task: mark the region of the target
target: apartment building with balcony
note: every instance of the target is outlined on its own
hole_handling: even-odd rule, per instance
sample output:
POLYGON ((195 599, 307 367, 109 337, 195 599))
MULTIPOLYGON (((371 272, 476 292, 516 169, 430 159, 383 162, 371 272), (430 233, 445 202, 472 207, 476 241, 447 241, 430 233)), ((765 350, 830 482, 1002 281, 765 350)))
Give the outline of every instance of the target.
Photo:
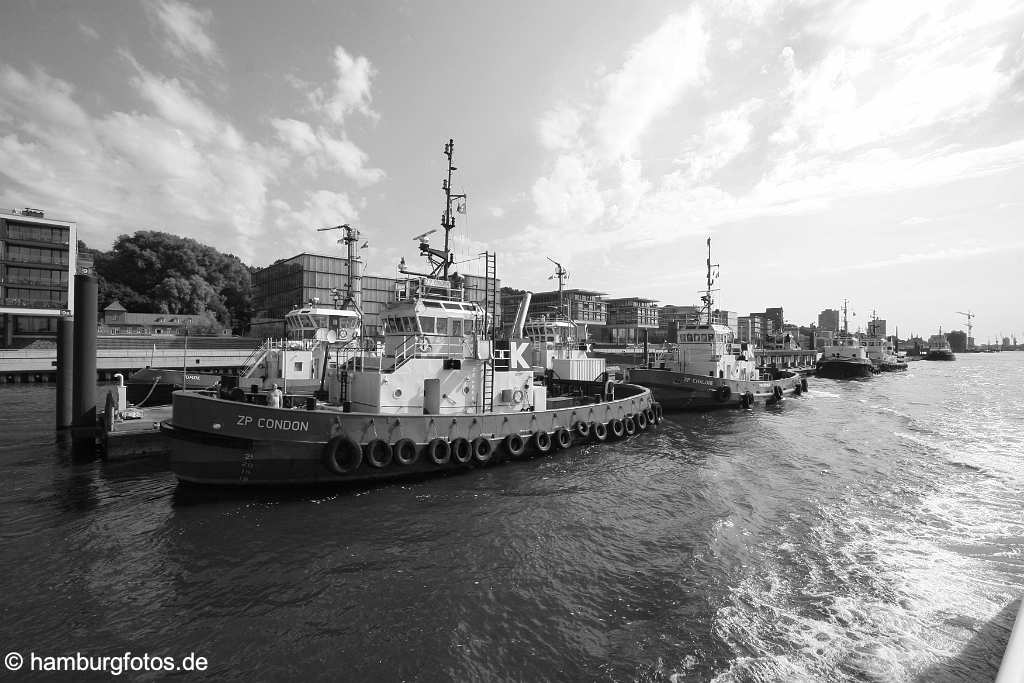
POLYGON ((40 338, 55 338, 59 316, 73 313, 74 289, 74 275, 77 263, 77 227, 74 221, 47 217, 41 209, 26 209, 20 210, 0 210, 0 347, 9 348, 40 338))
POLYGON ((645 342, 650 331, 658 329, 658 309, 656 300, 639 297, 606 299, 607 311, 606 325, 598 332, 599 341, 614 344, 632 344, 645 342))

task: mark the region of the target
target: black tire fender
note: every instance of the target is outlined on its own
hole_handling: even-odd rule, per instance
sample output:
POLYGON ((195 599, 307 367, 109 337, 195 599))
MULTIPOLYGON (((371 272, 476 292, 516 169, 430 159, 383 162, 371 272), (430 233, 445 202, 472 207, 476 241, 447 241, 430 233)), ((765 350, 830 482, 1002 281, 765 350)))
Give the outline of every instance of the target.
POLYGON ((538 453, 545 454, 550 452, 553 445, 551 437, 552 436, 545 431, 541 430, 534 433, 531 439, 532 444, 538 453))
POLYGON ((451 460, 453 455, 451 445, 448 441, 440 438, 434 438, 427 444, 427 452, 429 457, 432 462, 438 465, 446 464, 451 460))
POLYGON ((402 466, 406 466, 414 464, 418 460, 419 452, 416 444, 411 438, 402 438, 395 443, 392 447, 395 460, 402 466))
POLYGON ((373 467, 378 468, 384 468, 391 464, 393 457, 392 449, 389 443, 382 439, 377 438, 369 441, 364 448, 366 461, 373 467))
POLYGON ((362 449, 352 437, 342 434, 334 437, 327 442, 324 451, 324 464, 333 473, 341 475, 350 473, 358 469, 362 463, 363 457, 362 449))
POLYGON ((504 447, 508 454, 512 457, 517 457, 523 454, 527 445, 521 435, 515 433, 507 435, 503 441, 504 447))

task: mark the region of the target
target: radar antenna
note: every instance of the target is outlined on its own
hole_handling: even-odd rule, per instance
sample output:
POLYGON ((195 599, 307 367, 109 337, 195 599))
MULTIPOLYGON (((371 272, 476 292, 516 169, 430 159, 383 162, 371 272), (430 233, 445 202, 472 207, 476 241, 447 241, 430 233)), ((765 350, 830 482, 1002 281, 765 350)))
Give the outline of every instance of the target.
POLYGON ((564 281, 569 275, 569 273, 559 262, 555 261, 549 257, 547 257, 556 267, 555 273, 547 278, 550 279, 558 279, 559 286, 558 293, 558 304, 557 315, 560 316, 565 315, 566 319, 570 318, 565 310, 563 310, 563 295, 564 281))

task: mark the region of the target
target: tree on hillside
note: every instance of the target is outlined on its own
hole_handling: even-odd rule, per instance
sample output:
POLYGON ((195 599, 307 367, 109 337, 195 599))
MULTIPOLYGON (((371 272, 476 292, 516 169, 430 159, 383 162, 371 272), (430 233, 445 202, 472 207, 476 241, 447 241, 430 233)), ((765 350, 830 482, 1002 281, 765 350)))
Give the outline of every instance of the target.
POLYGON ((248 324, 252 300, 250 268, 233 255, 221 253, 192 239, 156 231, 139 231, 132 235, 120 235, 110 252, 96 252, 95 257, 96 271, 99 277, 100 306, 104 307, 116 299, 128 310, 134 312, 201 314, 208 311, 226 327, 239 331, 248 324))

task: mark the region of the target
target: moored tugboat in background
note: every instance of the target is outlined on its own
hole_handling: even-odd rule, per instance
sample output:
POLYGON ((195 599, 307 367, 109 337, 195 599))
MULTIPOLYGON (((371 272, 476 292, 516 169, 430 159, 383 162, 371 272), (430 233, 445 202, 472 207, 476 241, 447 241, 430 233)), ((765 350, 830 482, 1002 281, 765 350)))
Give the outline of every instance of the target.
POLYGON ((954 361, 956 357, 950 346, 947 337, 942 333, 940 328, 939 333, 929 337, 928 348, 923 360, 954 361))
MULTIPOLYGON (((662 417, 649 389, 624 383, 564 379, 547 383, 535 381, 530 344, 516 328, 507 340, 496 340, 496 256, 486 253, 486 296, 483 306, 463 297, 462 278, 449 271, 454 259, 449 247, 449 233, 454 227, 453 200, 464 198, 451 192, 453 142, 444 146, 448 164, 443 249, 434 249, 422 238, 419 249, 433 267, 429 274, 400 269, 408 278, 396 284, 394 298, 382 315, 384 330, 383 352, 379 355, 359 354, 345 361, 327 364, 326 399, 320 394, 285 397, 281 407, 255 402, 247 394, 234 401, 208 392, 176 392, 172 417, 161 426, 172 438, 171 468, 182 482, 227 485, 280 485, 362 481, 451 471, 571 447, 574 443, 623 438, 647 429, 662 417)), ((592 359, 582 359, 589 375, 592 359)))
POLYGON ((873 312, 872 320, 868 324, 869 335, 863 341, 868 359, 872 362, 876 371, 881 372, 905 371, 908 366, 907 362, 899 357, 894 343, 878 331, 879 325, 877 315, 873 312))
POLYGON ((868 377, 879 372, 868 357, 866 348, 857 337, 850 335, 848 331, 847 312, 848 301, 844 300, 843 307, 843 332, 838 335, 831 345, 824 347, 816 366, 816 376, 833 379, 848 379, 868 377))
POLYGON ((752 344, 736 343, 731 328, 713 322, 711 241, 708 237, 707 288, 701 299, 704 304, 698 323, 679 326, 677 343, 663 351, 648 354, 644 364, 627 370, 627 382, 651 388, 665 410, 699 410, 727 407, 749 408, 757 404, 771 405, 782 401, 786 395, 799 395, 808 388, 806 379, 793 372, 777 370, 765 375, 758 369, 752 344))

